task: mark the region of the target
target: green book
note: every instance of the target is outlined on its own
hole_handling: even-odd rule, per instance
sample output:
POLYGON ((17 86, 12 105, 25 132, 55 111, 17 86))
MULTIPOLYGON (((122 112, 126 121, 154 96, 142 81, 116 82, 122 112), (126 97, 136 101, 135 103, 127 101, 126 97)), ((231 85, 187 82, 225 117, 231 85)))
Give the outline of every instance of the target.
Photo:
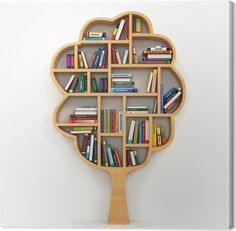
POLYGON ((136 120, 135 122, 134 135, 133 143, 136 144, 138 143, 138 121, 136 120))
POLYGON ((93 126, 85 126, 81 127, 74 127, 74 131, 86 131, 93 130, 93 126))
POLYGON ((92 85, 92 91, 94 92, 98 92, 97 82, 95 77, 92 77, 91 81, 92 85))
POLYGON ((84 93, 85 89, 85 85, 84 74, 80 74, 79 77, 79 91, 80 93, 84 93))
POLYGON ((121 81, 117 82, 112 82, 113 87, 114 86, 121 85, 134 85, 134 82, 130 81, 124 82, 126 81, 121 81))
POLYGON ((136 150, 133 150, 135 160, 137 165, 140 164, 140 159, 138 155, 136 150))

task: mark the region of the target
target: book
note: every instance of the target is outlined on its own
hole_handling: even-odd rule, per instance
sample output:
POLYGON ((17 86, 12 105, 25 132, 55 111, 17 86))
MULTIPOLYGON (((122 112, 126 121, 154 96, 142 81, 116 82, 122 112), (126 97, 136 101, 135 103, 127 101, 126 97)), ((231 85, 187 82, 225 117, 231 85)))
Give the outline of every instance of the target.
POLYGON ((97 54, 97 50, 96 52, 95 50, 92 56, 88 66, 90 67, 88 68, 92 68, 94 62, 97 54))
POLYGON ((124 31, 125 29, 124 33, 125 31, 125 39, 127 39, 128 41, 129 37, 129 23, 126 19, 125 25, 124 28, 125 26, 124 31))
POLYGON ((160 112, 163 113, 164 99, 163 100, 164 90, 164 85, 162 82, 160 85, 160 105, 161 103, 160 108, 160 112))
POLYGON ((156 92, 157 80, 157 71, 158 70, 154 69, 152 82, 151 87, 151 92, 154 93, 156 92))
POLYGON ((87 37, 102 37, 106 38, 106 32, 89 32, 88 30, 87 35, 87 37))
POLYGON ((66 90, 64 91, 68 91, 75 77, 75 75, 71 75, 71 76, 64 89, 66 90))
POLYGON ((111 91, 115 93, 116 92, 125 92, 123 93, 128 92, 137 92, 137 88, 111 88, 111 91))
POLYGON ((109 166, 115 166, 112 153, 111 146, 110 144, 107 144, 106 147, 108 158, 109 162, 109 166))
POLYGON ((104 37, 83 37, 83 40, 106 40, 106 38, 104 37))
POLYGON ((115 47, 112 47, 112 58, 111 56, 112 60, 112 64, 117 64, 118 62, 116 55, 116 52, 115 47))
POLYGON ((94 140, 94 151, 93 158, 93 162, 96 163, 98 162, 98 151, 97 147, 98 149, 97 144, 97 137, 95 137, 94 140))
POLYGON ((153 76, 153 72, 150 72, 150 74, 147 86, 146 91, 147 93, 151 92, 151 87, 153 76))
POLYGON ((155 100, 153 106, 152 112, 153 114, 157 113, 157 100, 155 100))
POLYGON ((98 66, 100 68, 102 68, 104 56, 105 56, 105 51, 103 48, 101 55, 98 66))
POLYGON ((73 80, 69 89, 69 92, 72 93, 74 92, 77 84, 78 79, 76 76, 73 80))
POLYGON ((83 136, 82 147, 81 152, 84 156, 85 155, 87 150, 87 146, 89 135, 90 134, 84 134, 83 136))
POLYGON ((112 35, 111 40, 115 40, 116 35, 119 27, 119 22, 114 29, 112 35))
POLYGON ((83 58, 82 57, 81 53, 78 54, 79 66, 80 68, 84 68, 83 58))
POLYGON ((66 68, 74 68, 74 54, 67 54, 66 57, 66 68))
POLYGON ((121 59, 120 54, 118 49, 115 49, 116 58, 118 62, 118 64, 121 64, 121 59))
POLYGON ((96 79, 97 78, 93 77, 91 79, 91 86, 92 92, 98 92, 98 88, 96 79))
POLYGON ((143 133, 142 126, 142 120, 138 120, 138 143, 141 144, 142 144, 142 131, 143 133))
POLYGON ((139 129, 139 125, 138 121, 135 121, 135 125, 133 139, 133 143, 136 144, 138 143, 138 137, 139 129))
POLYGON ((141 32, 141 20, 138 16, 136 19, 136 31, 134 32, 138 33, 141 32))
POLYGON ((117 148, 112 149, 114 150, 114 154, 116 157, 117 162, 119 167, 122 167, 122 164, 119 153, 117 148))
POLYGON ((133 150, 129 150, 131 151, 128 153, 130 153, 131 161, 132 166, 136 165, 136 160, 135 159, 133 150))
POLYGON ((81 54, 83 62, 85 68, 88 69, 88 66, 87 62, 84 51, 81 51, 81 54))
POLYGON ((134 46, 132 50, 133 52, 133 61, 136 65, 138 62, 136 49, 134 46))
POLYGON ((93 161, 93 156, 94 142, 94 134, 91 134, 90 139, 90 147, 89 152, 90 150, 89 157, 89 161, 93 161))
POLYGON ((128 51, 129 53, 128 49, 126 49, 122 60, 122 64, 126 64, 128 59, 128 51))
POLYGON ((121 36, 121 35, 125 22, 124 18, 123 20, 122 18, 119 24, 119 26, 117 32, 115 36, 115 40, 119 40, 121 36))
POLYGON ((113 72, 112 77, 121 77, 119 78, 124 77, 126 78, 127 77, 132 77, 132 74, 130 73, 114 73, 113 72))
POLYGON ((130 126, 128 139, 127 143, 130 144, 133 142, 134 131, 135 125, 135 120, 132 120, 130 126))
POLYGON ((163 106, 164 111, 168 112, 174 104, 175 101, 181 97, 182 91, 181 93, 181 88, 179 88, 177 93, 163 106))
POLYGON ((106 146, 107 146, 106 140, 103 140, 102 143, 102 150, 103 150, 102 154, 104 158, 104 165, 107 166, 109 165, 108 159, 108 155, 106 146))
POLYGON ((163 100, 163 104, 166 104, 178 91, 178 89, 174 87, 172 87, 165 95, 164 93, 163 100))

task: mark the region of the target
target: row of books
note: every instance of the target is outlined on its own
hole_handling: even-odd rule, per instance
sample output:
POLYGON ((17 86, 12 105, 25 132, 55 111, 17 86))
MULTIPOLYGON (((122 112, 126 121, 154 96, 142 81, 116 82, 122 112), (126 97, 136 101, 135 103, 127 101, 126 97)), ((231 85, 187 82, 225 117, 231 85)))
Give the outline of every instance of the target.
POLYGON ((153 93, 157 92, 157 71, 155 68, 150 74, 148 82, 146 89, 146 92, 148 93, 152 92, 150 93, 153 93))
POLYGON ((140 164, 141 162, 138 157, 138 154, 136 149, 134 149, 126 148, 126 166, 134 166, 140 164))
POLYGON ((108 79, 107 77, 103 77, 99 79, 99 86, 95 77, 92 77, 91 80, 91 86, 92 92, 96 93, 101 92, 106 92, 104 93, 108 92, 108 79))
POLYGON ((74 54, 66 54, 66 67, 69 68, 74 68, 74 63, 75 63, 74 59, 75 61, 74 57, 74 54))
POLYGON ((165 126, 159 125, 158 123, 154 122, 152 124, 152 146, 154 147, 163 145, 168 142, 166 141, 168 140, 165 133, 165 126))
POLYGON ((104 139, 101 143, 101 162, 102 166, 120 167, 122 167, 122 161, 120 157, 119 152, 117 148, 112 148, 110 144, 104 139))
POLYGON ((84 52, 82 51, 80 51, 78 56, 79 60, 79 67, 82 68, 86 68, 86 69, 90 68, 94 69, 101 68, 105 68, 107 63, 108 49, 107 45, 102 48, 98 48, 98 50, 94 52, 89 62, 88 63, 84 52))
POLYGON ((81 73, 77 76, 73 74, 71 76, 69 79, 69 80, 64 88, 65 91, 72 93, 74 92, 83 93, 87 92, 87 73, 81 73))
POLYGON ((137 17, 133 17, 132 22, 132 31, 135 33, 140 33, 142 31, 142 27, 141 18, 137 17))
POLYGON ((97 164, 98 160, 98 147, 97 138, 95 134, 91 134, 85 133, 83 136, 81 152, 84 157, 88 160, 96 164, 97 164))
POLYGON ((129 39, 129 25, 128 20, 124 19, 121 19, 119 23, 117 23, 117 24, 113 31, 111 38, 111 40, 120 40, 123 30, 124 32, 124 37, 125 39, 129 39))
POLYGON ((129 53, 128 49, 126 49, 124 54, 123 58, 121 58, 120 52, 118 48, 112 47, 112 57, 111 55, 112 60, 112 64, 126 64, 128 59, 128 53, 129 53))
POLYGON ((146 51, 145 49, 143 52, 143 56, 141 64, 142 63, 171 63, 172 57, 173 52, 172 49, 166 46, 150 46, 152 47, 148 47, 146 51))
POLYGON ((97 108, 92 106, 85 107, 84 105, 84 107, 80 107, 75 109, 74 113, 70 115, 69 123, 97 123, 97 108))
POLYGON ((149 132, 150 124, 149 120, 145 120, 139 119, 137 120, 131 120, 129 131, 129 133, 127 143, 130 144, 148 144, 150 139, 149 136, 149 132))
POLYGON ((123 115, 122 111, 120 111, 113 109, 102 109, 101 112, 101 132, 108 133, 121 133, 123 130, 123 115))
POLYGON ((132 75, 129 73, 113 73, 112 76, 112 86, 111 91, 115 93, 118 92, 116 93, 124 92, 122 93, 129 92, 137 92, 137 88, 135 88, 135 84, 132 80, 132 75))
POLYGON ((85 34, 87 35, 83 37, 83 40, 106 40, 106 32, 89 32, 89 31, 85 34))
POLYGON ((164 84, 162 84, 160 85, 161 89, 161 113, 167 113, 172 112, 174 108, 176 107, 181 100, 182 96, 182 92, 181 88, 172 87, 168 92, 163 95, 164 89, 164 84))

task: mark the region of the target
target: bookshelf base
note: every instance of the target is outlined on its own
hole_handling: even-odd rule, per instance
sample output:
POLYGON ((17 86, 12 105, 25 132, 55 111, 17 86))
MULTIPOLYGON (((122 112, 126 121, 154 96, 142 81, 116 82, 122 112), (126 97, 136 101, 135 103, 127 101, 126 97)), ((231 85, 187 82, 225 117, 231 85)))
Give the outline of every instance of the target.
POLYGON ((110 205, 108 220, 108 224, 129 224, 129 218, 127 202, 126 198, 125 189, 126 172, 122 169, 118 169, 111 172, 110 173, 111 178, 112 182, 112 191, 110 205))

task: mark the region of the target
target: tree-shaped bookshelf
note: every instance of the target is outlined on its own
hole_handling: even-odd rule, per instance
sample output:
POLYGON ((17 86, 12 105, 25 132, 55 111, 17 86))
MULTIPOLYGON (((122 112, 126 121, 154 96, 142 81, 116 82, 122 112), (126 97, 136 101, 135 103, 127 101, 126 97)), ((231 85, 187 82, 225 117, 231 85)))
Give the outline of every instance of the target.
POLYGON ((81 31, 79 41, 64 46, 57 52, 52 61, 51 70, 52 79, 64 96, 56 108, 53 117, 53 122, 57 130, 65 136, 72 139, 75 151, 79 158, 87 164, 97 169, 107 171, 110 175, 112 179, 112 191, 108 221, 109 224, 129 224, 129 219, 128 210, 125 192, 125 178, 128 173, 146 166, 151 159, 152 154, 165 148, 172 142, 174 135, 174 116, 182 107, 185 97, 185 87, 183 79, 174 66, 176 55, 175 49, 171 41, 165 36, 153 33, 152 25, 149 19, 141 13, 137 12, 125 12, 112 19, 106 18, 96 18, 91 20, 85 24, 81 31), (143 50, 149 47, 159 47, 162 46, 168 47, 169 52, 162 52, 171 54, 170 62, 159 62, 158 59, 153 62, 145 62, 139 61, 143 54, 143 50), (112 92, 113 85, 112 76, 119 76, 120 73, 131 74, 137 88, 137 92, 112 92), (81 65, 81 50, 86 56, 87 60, 92 60, 94 51, 102 47, 106 47, 107 51, 106 63, 98 68, 88 67, 86 68, 81 65), (122 127, 117 130, 104 130, 104 126, 103 113, 113 108, 120 111, 118 120, 122 127), (181 95, 169 111, 163 111, 163 90, 162 86, 167 89, 181 89, 181 95), (139 121, 144 128, 145 135, 149 138, 148 142, 130 142, 129 138, 131 125, 133 120, 139 121), (92 120, 73 120, 68 120, 72 112, 77 108, 87 108, 88 105, 95 107, 90 110, 96 110, 96 120, 93 113, 92 120), (85 155, 91 154, 91 147, 88 153, 84 153, 83 149, 89 147, 90 144, 85 143, 83 130, 90 129, 90 136, 96 137, 97 141, 96 152, 96 160, 85 155), (110 159, 104 164, 104 154, 109 157, 109 153, 103 154, 109 150, 103 147, 105 140, 116 149, 119 156, 113 155, 113 161, 117 162, 119 157, 121 162, 120 165, 111 166, 110 159), (112 63, 113 47, 118 48, 122 54, 127 49, 129 54, 125 64, 116 64, 112 63), (85 76, 87 81, 81 82, 78 91, 68 91, 68 81, 72 81, 71 76, 78 77, 78 83, 80 80, 80 75, 85 76), (126 31, 121 33, 119 39, 112 39, 108 38, 122 19, 125 19, 126 31), (101 80, 104 76, 107 80, 107 90, 102 92, 94 91, 93 84, 93 79, 101 80), (95 32, 99 31, 106 32, 107 38, 103 40, 85 40, 84 37, 88 36, 91 31, 95 32), (156 101, 156 109, 152 111, 129 113, 128 107, 138 107, 141 105, 151 108, 156 101), (147 91, 146 88, 150 79, 150 71, 156 74, 155 84, 156 84, 154 91, 147 91), (161 127, 165 127, 165 142, 163 137, 157 137, 158 133, 155 129, 162 131, 161 127), (72 55, 72 65, 68 64, 68 55, 72 55), (134 58, 133 47, 136 47, 136 57, 134 58), (82 131, 81 133, 73 133, 74 129, 82 131), (136 30, 137 25, 134 23, 138 23, 138 33, 136 30), (84 83, 84 90, 80 88, 84 83), (160 142, 155 140, 160 138, 160 142))

